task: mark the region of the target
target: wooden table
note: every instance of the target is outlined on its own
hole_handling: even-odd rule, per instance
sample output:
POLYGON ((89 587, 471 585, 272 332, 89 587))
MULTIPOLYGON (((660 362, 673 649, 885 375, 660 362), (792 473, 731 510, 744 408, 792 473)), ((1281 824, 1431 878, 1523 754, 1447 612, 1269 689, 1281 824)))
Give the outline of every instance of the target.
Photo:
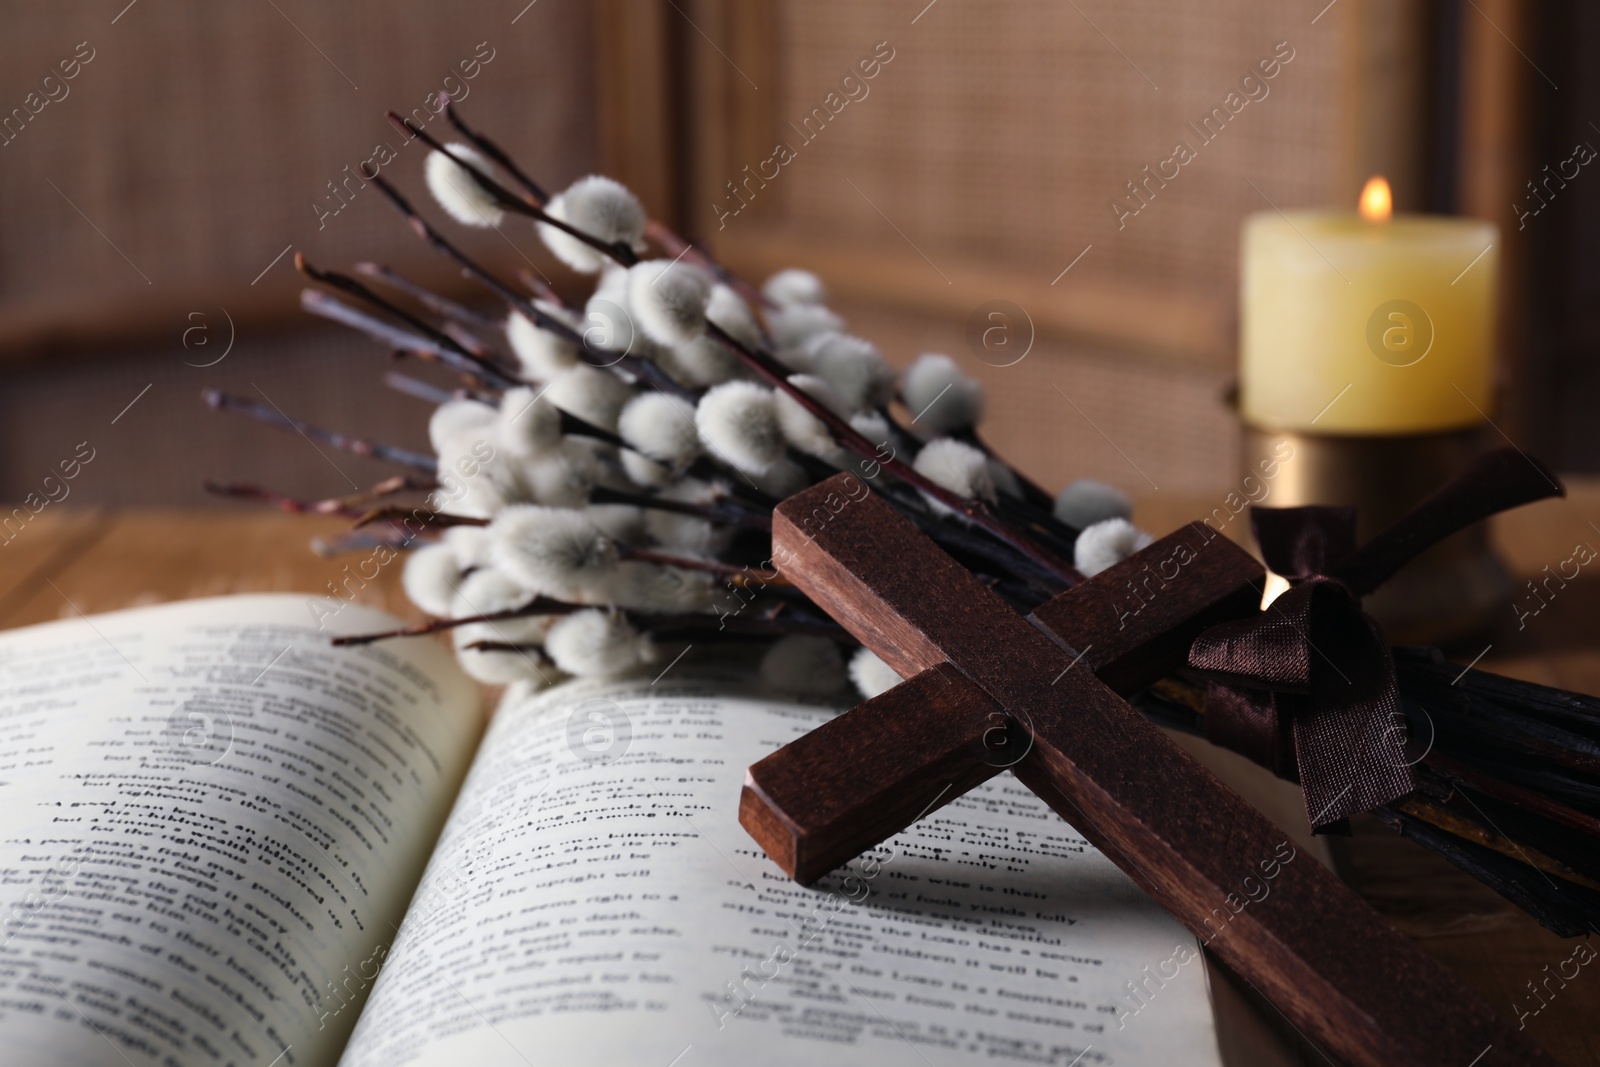
MULTIPOLYGON (((399 592, 397 563, 367 582, 344 568, 358 558, 320 559, 307 547, 311 537, 341 530, 342 521, 245 511, 100 513, 51 507, 0 546, 0 628, 187 597, 263 591, 335 592, 407 617, 420 617, 399 592)), ((1528 987, 1571 956, 1575 943, 1555 937, 1455 868, 1368 821, 1332 859, 1365 898, 1511 1018, 1541 1006, 1528 987)), ((1464 661, 1493 641, 1479 666, 1551 685, 1600 694, 1600 559, 1596 561, 1521 626, 1508 602, 1503 625, 1476 648, 1460 650, 1464 661)), ((1519 582, 1552 571, 1581 543, 1600 547, 1600 481, 1574 480, 1569 499, 1543 502, 1493 520, 1494 540, 1519 582)), ((1531 1034, 1564 1063, 1600 1066, 1600 965, 1599 961, 1586 967, 1525 1023, 1531 1034)), ((1271 1007, 1245 1005, 1248 999, 1218 974, 1213 976, 1225 1057, 1236 1064, 1327 1063, 1275 1024, 1271 1007)), ((1306 839, 1297 789, 1202 741, 1183 739, 1186 745, 1313 853, 1327 861, 1326 839, 1306 839)), ((1139 502, 1140 523, 1157 532, 1209 511, 1220 501, 1155 493, 1139 502)), ((1589 941, 1600 952, 1600 936, 1589 941)))

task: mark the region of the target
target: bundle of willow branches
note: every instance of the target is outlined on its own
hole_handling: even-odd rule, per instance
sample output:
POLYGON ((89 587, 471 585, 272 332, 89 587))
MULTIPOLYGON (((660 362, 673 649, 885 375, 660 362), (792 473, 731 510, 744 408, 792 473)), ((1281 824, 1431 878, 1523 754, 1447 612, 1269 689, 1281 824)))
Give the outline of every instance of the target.
MULTIPOLYGON (((1507 678, 1453 664, 1436 648, 1392 648, 1406 726, 1405 758, 1419 773, 1419 787, 1411 794, 1371 812, 1392 829, 1452 862, 1563 937, 1600 933, 1600 699, 1507 678)), ((1132 701, 1153 720, 1170 728, 1205 737, 1203 684, 1185 673, 1159 681, 1132 701)))
MULTIPOLYGON (((584 307, 566 302, 538 277, 500 278, 446 238, 381 175, 370 179, 419 236, 499 301, 491 315, 433 293, 379 264, 360 264, 350 276, 295 262, 319 286, 303 291, 304 309, 359 330, 396 355, 435 363, 453 378, 446 388, 390 371, 386 384, 436 405, 428 424, 433 455, 347 436, 243 399, 209 392, 207 402, 392 464, 406 472, 352 496, 303 502, 248 485, 210 485, 213 491, 300 511, 350 516, 356 527, 324 550, 373 550, 381 563, 405 553, 404 589, 431 621, 394 632, 338 639, 346 644, 449 630, 465 670, 483 682, 546 685, 568 676, 621 676, 664 660, 673 644, 736 641, 761 643, 761 676, 777 689, 821 697, 840 696, 848 677, 870 698, 900 679, 770 567, 770 512, 782 498, 844 470, 853 471, 1015 608, 1024 612, 1149 544, 1121 491, 1086 480, 1051 495, 996 455, 978 435, 983 389, 944 355, 924 355, 898 377, 871 343, 847 333, 813 274, 784 270, 756 289, 655 221, 620 183, 590 175, 552 196, 446 103, 445 113, 462 140, 447 146, 392 112, 389 120, 430 147, 425 181, 441 209, 465 227, 501 227, 512 215, 528 219, 555 258, 597 282, 584 307)), ((1424 761, 1426 788, 1378 814, 1414 839, 1471 871, 1554 928, 1571 934, 1600 924, 1599 716, 1596 701, 1467 671, 1467 686, 1440 683, 1448 669, 1424 653, 1397 655, 1408 714, 1431 717, 1438 737, 1424 761)), ((1204 708, 1194 684, 1174 677, 1139 698, 1147 714, 1179 729, 1197 729, 1204 708)))
MULTIPOLYGON (((445 112, 464 140, 447 146, 393 113, 389 120, 429 146, 426 183, 441 209, 464 226, 489 228, 523 215, 560 262, 597 282, 583 307, 567 303, 536 277, 500 278, 446 238, 381 175, 370 179, 424 240, 500 301, 499 313, 487 314, 434 294, 381 265, 361 263, 351 275, 319 269, 297 255, 297 269, 319 285, 302 293, 305 310, 360 330, 394 353, 439 364, 455 378, 447 389, 391 372, 387 383, 437 404, 429 422, 432 456, 296 421, 248 399, 209 392, 208 403, 395 464, 409 471, 351 497, 296 501, 253 486, 211 484, 212 491, 300 510, 351 516, 359 530, 327 547, 407 550, 403 582, 410 598, 435 619, 406 633, 452 630, 463 666, 482 682, 547 684, 565 676, 616 676, 652 662, 667 641, 720 639, 764 641, 763 674, 780 688, 830 696, 844 688, 850 637, 770 568, 770 515, 780 499, 846 469, 872 481, 908 516, 1012 603, 1025 610, 1150 541, 1128 523, 1129 500, 1112 487, 1084 480, 1053 497, 996 456, 977 435, 983 390, 945 355, 925 355, 899 378, 871 343, 847 333, 813 274, 783 270, 758 291, 653 220, 625 186, 592 175, 551 196, 493 143, 467 126, 450 104, 445 112)), ((856 648, 848 671, 873 694, 898 680, 871 653, 856 648)))

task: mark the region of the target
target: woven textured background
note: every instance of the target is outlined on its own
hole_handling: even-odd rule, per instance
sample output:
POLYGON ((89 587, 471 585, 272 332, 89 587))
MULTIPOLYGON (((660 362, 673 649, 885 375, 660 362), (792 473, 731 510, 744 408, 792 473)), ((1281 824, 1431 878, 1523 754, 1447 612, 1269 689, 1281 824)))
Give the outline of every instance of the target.
POLYGON ((1342 157, 1341 62, 1347 48, 1337 10, 1311 25, 1321 3, 1233 0, 1201 5, 1167 0, 1085 1, 1019 0, 1001 5, 941 0, 910 25, 916 4, 867 5, 841 0, 780 2, 778 116, 782 125, 808 114, 877 41, 888 41, 896 53, 861 101, 848 105, 818 138, 798 149, 799 158, 770 189, 780 216, 839 236, 900 241, 873 203, 937 264, 943 254, 1003 262, 1053 278, 1088 243, 1096 247, 1074 270, 1189 288, 1221 301, 1234 298, 1238 220, 1273 203, 1285 208, 1353 203, 1356 190, 1336 164, 1342 157), (1280 40, 1295 51, 1261 100, 1247 104, 1214 141, 1203 146, 1185 122, 1199 123, 1280 40), (1198 156, 1119 231, 1107 201, 1126 194, 1125 184, 1170 155, 1179 139, 1195 148, 1198 156))
MULTIPOLYGON (((337 206, 325 183, 344 179, 384 141, 399 151, 384 172, 428 214, 439 216, 421 187, 422 146, 405 147, 382 113, 418 109, 463 60, 479 59, 476 77, 464 81, 463 113, 556 187, 596 167, 592 18, 586 4, 519 0, 460 6, 421 2, 319 4, 301 0, 219 4, 196 0, 108 0, 78 5, 0 3, 0 114, 9 112, 84 41, 94 58, 0 150, 0 324, 31 323, 45 330, 118 308, 162 307, 154 328, 168 337, 9 365, 0 357, 0 499, 19 500, 81 439, 106 443, 74 488, 77 501, 129 504, 197 503, 201 477, 256 476, 290 492, 348 491, 346 480, 305 443, 209 413, 196 399, 203 385, 226 386, 252 395, 255 382, 288 411, 389 436, 420 436, 425 408, 378 386, 381 351, 350 334, 319 331, 298 313, 297 278, 288 255, 250 284, 290 244, 322 266, 344 268, 362 258, 387 261, 419 277, 448 278, 455 272, 413 237, 376 189, 350 181, 347 207, 320 222, 312 203, 337 206), (256 309, 226 361, 208 371, 188 366, 219 357, 228 333, 223 311, 240 313, 240 301, 256 309), (214 344, 185 350, 184 330, 203 324, 214 344), (113 427, 110 420, 148 383, 153 389, 113 427)), ((506 236, 456 230, 465 248, 507 266, 542 260, 530 228, 510 225, 506 236)), ((340 457, 358 479, 377 469, 340 457)), ((426 128, 445 138, 446 120, 435 117, 426 128)))
MULTIPOLYGON (((1236 320, 1238 228, 1252 211, 1354 202, 1348 75, 1351 24, 1337 8, 1313 24, 1325 1, 1235 0, 1203 5, 1166 0, 1020 0, 1002 5, 956 0, 867 5, 841 0, 781 0, 777 5, 774 66, 751 75, 774 99, 774 134, 795 146, 796 156, 737 221, 924 259, 928 289, 939 290, 952 264, 988 265, 1049 283, 1089 245, 1093 246, 1057 286, 1093 281, 1179 294, 1213 305, 1226 323, 1236 320), (881 40, 895 50, 862 99, 851 102, 808 142, 795 128, 881 40), (1209 144, 1191 130, 1285 40, 1294 56, 1209 144), (1181 139, 1197 156, 1120 227, 1108 201, 1120 196, 1132 207, 1125 185, 1171 155, 1181 139)), ((962 333, 964 306, 947 318, 856 313, 851 323, 902 363, 924 348, 951 352, 991 387, 990 435, 1049 485, 1089 475, 1148 490, 1149 483, 1225 489, 1235 478, 1237 433, 1222 400, 1231 372, 1227 367, 1180 368, 1158 358, 1069 344, 1040 344, 1020 366, 997 372, 969 355, 962 333)))
MULTIPOLYGON (((493 55, 465 86, 464 114, 494 131, 553 181, 567 180, 594 163, 590 21, 582 4, 545 3, 510 24, 522 1, 461 7, 420 2, 321 4, 300 0, 229 4, 192 0, 140 0, 111 22, 126 0, 77 5, 5 4, 0 39, 0 109, 8 112, 82 41, 95 55, 69 83, 66 99, 46 105, 0 153, 0 314, 87 297, 118 299, 250 282, 289 243, 328 263, 363 257, 433 263, 374 190, 352 181, 349 206, 320 224, 314 202, 337 206, 326 183, 345 178, 384 141, 400 150, 392 169, 403 188, 418 189, 419 145, 401 149, 404 140, 382 117, 386 108, 410 113, 463 61, 493 55)), ((284 261, 259 283, 289 293, 295 285, 284 261)), ((447 123, 440 117, 427 128, 443 137, 447 123)))
MULTIPOLYGON (((1350 155, 1348 0, 1313 25, 1320 3, 1231 0, 1202 7, 1177 0, 850 3, 845 0, 771 0, 770 60, 748 71, 760 89, 730 75, 728 92, 755 94, 799 155, 760 195, 750 218, 769 229, 927 258, 929 289, 941 288, 940 265, 988 265, 1048 283, 1090 243, 1094 247, 1059 283, 1062 292, 1081 279, 1179 294, 1233 318, 1238 221, 1251 210, 1342 202, 1353 195, 1350 155), (869 89, 807 144, 791 131, 882 40, 896 51, 869 89), (1189 131, 1283 40, 1294 60, 1208 145, 1189 131), (1198 155, 1121 229, 1107 203, 1182 138, 1198 155)), ((113 308, 194 304, 220 340, 220 311, 236 293, 293 321, 297 281, 286 259, 249 284, 289 244, 328 267, 377 258, 435 280, 449 273, 410 236, 370 186, 320 227, 313 205, 380 143, 400 144, 381 112, 417 108, 459 61, 490 50, 462 110, 554 186, 596 166, 596 51, 593 10, 574 0, 507 0, 461 8, 406 2, 322 5, 292 0, 221 6, 194 0, 117 0, 66 9, 0 3, 0 115, 86 40, 95 57, 0 153, 0 323, 66 323, 113 308)), ((80 500, 191 504, 200 476, 237 476, 263 430, 213 427, 192 399, 202 385, 261 386, 288 410, 395 438, 421 429, 413 403, 380 390, 365 341, 251 326, 213 375, 182 365, 208 359, 178 344, 193 319, 174 313, 167 344, 141 342, 0 371, 0 499, 16 499, 71 445, 101 425, 121 433, 141 415, 155 423, 117 447, 127 454, 82 483, 80 500), (153 390, 113 429, 108 420, 147 383, 153 390), (349 349, 363 359, 312 358, 349 349)), ((1129 486, 1227 487, 1234 480, 1236 434, 1220 398, 1230 373, 1223 365, 1181 366, 1150 352, 1042 341, 1017 368, 987 368, 964 349, 965 307, 918 316, 839 293, 840 307, 899 364, 930 348, 961 356, 992 390, 988 436, 1049 485, 1093 475, 1129 486)), ((345 483, 321 456, 291 439, 256 470, 290 492, 338 491, 345 483)), ((524 227, 464 237, 469 249, 504 266, 550 262, 524 227)), ((425 206, 414 145, 386 171, 425 206)), ((715 43, 680 25, 690 64, 726 64, 715 43)), ((690 191, 697 203, 722 195, 715 187, 690 191)))

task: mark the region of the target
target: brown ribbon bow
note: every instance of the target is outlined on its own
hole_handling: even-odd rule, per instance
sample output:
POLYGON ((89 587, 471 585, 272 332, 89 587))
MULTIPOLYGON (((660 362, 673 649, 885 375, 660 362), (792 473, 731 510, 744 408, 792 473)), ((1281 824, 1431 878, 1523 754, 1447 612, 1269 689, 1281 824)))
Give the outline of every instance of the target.
POLYGON ((1348 816, 1392 801, 1416 789, 1416 776, 1404 752, 1405 722, 1390 648, 1376 622, 1361 610, 1360 600, 1423 550, 1476 521, 1512 507, 1565 493, 1555 475, 1520 452, 1510 448, 1488 453, 1382 533, 1357 548, 1353 507, 1252 508, 1252 524, 1267 566, 1290 581, 1292 586, 1258 616, 1212 626, 1192 644, 1188 663, 1210 677, 1204 716, 1208 738, 1302 784, 1312 832, 1343 831, 1348 816))

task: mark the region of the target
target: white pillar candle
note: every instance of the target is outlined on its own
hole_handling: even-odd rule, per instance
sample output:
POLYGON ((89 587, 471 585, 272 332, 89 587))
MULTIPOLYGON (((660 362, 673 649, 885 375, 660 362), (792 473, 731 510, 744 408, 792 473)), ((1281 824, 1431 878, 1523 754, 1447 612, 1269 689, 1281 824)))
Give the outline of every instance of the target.
POLYGON ((1390 217, 1388 185, 1379 177, 1363 191, 1361 213, 1267 211, 1253 215, 1245 222, 1242 244, 1240 405, 1244 419, 1259 428, 1362 435, 1424 433, 1468 427, 1488 416, 1492 406, 1498 230, 1492 222, 1416 214, 1390 217))

